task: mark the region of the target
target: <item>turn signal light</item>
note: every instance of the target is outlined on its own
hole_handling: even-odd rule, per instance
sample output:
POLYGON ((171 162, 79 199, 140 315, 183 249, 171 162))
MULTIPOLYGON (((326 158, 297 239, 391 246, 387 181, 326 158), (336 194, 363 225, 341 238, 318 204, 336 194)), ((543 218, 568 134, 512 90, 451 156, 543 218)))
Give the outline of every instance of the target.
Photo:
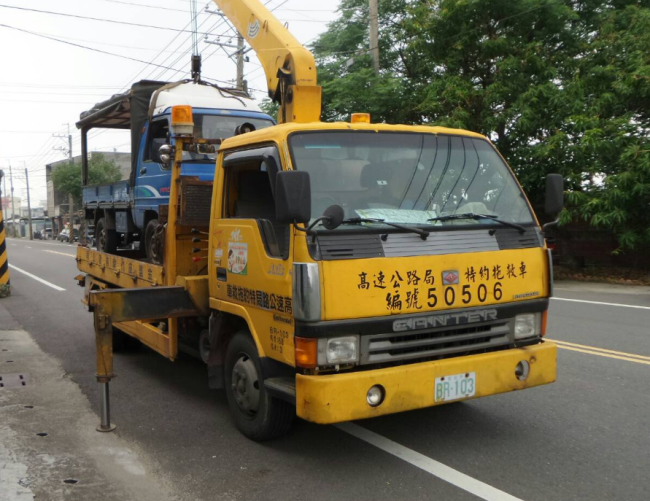
POLYGON ((317 339, 295 337, 295 359, 297 367, 308 368, 315 368, 317 365, 317 339))
POLYGON ((370 124, 371 122, 371 118, 369 113, 353 113, 351 116, 351 123, 366 123, 370 124))
POLYGON ((541 337, 544 337, 546 332, 548 310, 545 310, 542 314, 541 331, 540 333, 541 337))

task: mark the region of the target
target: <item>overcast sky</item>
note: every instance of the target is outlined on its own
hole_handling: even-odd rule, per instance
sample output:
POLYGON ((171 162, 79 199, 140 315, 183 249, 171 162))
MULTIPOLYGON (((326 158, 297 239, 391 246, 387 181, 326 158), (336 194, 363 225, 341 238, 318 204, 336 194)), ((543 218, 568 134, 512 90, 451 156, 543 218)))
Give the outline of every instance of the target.
MULTIPOLYGON (((191 29, 190 0, 0 0, 0 38, 0 142, 0 167, 9 175, 8 163, 13 167, 15 196, 26 199, 24 166, 29 170, 32 207, 46 199, 45 164, 65 157, 66 152, 55 148, 67 149, 67 139, 52 137, 55 133, 67 136, 68 122, 73 136, 73 155, 80 155, 80 136, 75 126, 80 114, 94 104, 128 88, 132 82, 144 79, 175 81, 189 76, 191 33, 177 31, 191 29), (113 21, 90 20, 8 8, 4 6, 41 10, 113 21), (174 71, 90 50, 88 47, 179 70, 174 71), (42 37, 47 36, 87 47, 77 47, 42 37), (163 28, 157 29, 120 23, 132 23, 163 28), (32 34, 11 29, 6 26, 28 31, 32 34)), ((309 43, 335 18, 339 0, 262 0, 282 22, 288 22, 290 31, 303 44, 309 43)), ((204 35, 199 35, 199 50, 203 56, 203 76, 234 82, 236 67, 222 49, 204 42, 204 35)), ((232 33, 218 15, 204 12, 205 6, 217 10, 213 1, 197 0, 199 33, 211 33, 209 39, 227 42, 232 33)), ((128 132, 96 130, 90 134, 90 150, 95 151, 130 151, 128 132)), ((244 71, 250 88, 265 91, 265 76, 252 50, 244 71)), ((267 94, 254 89, 253 96, 260 100, 267 94)))

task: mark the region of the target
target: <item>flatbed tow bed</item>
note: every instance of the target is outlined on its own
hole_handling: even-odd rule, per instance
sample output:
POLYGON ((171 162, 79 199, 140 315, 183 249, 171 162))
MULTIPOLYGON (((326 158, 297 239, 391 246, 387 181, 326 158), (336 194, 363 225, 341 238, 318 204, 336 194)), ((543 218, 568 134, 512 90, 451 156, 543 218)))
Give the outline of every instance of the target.
POLYGON ((91 292, 97 291, 110 293, 114 301, 130 311, 127 316, 136 316, 138 320, 114 322, 113 326, 137 339, 152 349, 172 360, 177 356, 178 342, 176 331, 164 323, 169 317, 158 319, 152 318, 143 320, 141 312, 143 308, 152 313, 152 302, 158 302, 164 309, 165 316, 175 309, 173 303, 175 297, 179 302, 179 313, 187 314, 207 311, 207 276, 177 277, 174 286, 166 286, 164 267, 128 257, 110 254, 80 246, 77 250, 78 269, 87 275, 78 277, 85 289, 83 304, 90 309, 92 304, 91 292), (143 297, 142 303, 134 298, 133 290, 152 289, 150 294, 143 297))
POLYGON ((110 284, 120 287, 152 287, 165 285, 165 274, 163 266, 149 263, 140 260, 119 255, 109 254, 86 247, 79 246, 77 250, 77 262, 79 270, 110 284))

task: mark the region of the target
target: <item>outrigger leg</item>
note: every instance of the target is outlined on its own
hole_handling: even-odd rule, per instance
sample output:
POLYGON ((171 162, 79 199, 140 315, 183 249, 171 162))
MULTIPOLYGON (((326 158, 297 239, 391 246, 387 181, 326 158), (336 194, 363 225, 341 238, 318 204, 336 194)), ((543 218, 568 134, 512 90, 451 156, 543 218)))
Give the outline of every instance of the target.
POLYGON ((100 410, 101 420, 96 430, 100 432, 110 432, 116 429, 115 425, 110 422, 110 409, 109 386, 110 381, 115 375, 113 372, 113 350, 112 343, 113 333, 111 317, 103 313, 101 307, 94 308, 94 320, 96 347, 97 379, 101 386, 101 391, 100 410))

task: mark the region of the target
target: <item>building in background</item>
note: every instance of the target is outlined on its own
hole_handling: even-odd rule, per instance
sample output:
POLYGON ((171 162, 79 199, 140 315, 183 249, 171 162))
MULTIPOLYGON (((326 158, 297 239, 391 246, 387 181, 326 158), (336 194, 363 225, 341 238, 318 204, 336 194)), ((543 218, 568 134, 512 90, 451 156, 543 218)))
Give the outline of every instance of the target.
MULTIPOLYGON (((45 216, 45 208, 42 206, 31 206, 31 218, 39 218, 45 216)), ((24 205, 20 207, 20 218, 29 218, 29 211, 28 206, 24 205)))
MULTIPOLYGON (((52 173, 61 166, 69 163, 69 159, 64 159, 46 165, 47 206, 46 207, 48 217, 52 223, 53 235, 56 235, 64 229, 64 223, 67 219, 68 210, 68 197, 59 191, 55 190, 52 179, 52 173)), ((94 154, 101 153, 107 161, 114 161, 121 171, 123 180, 129 179, 131 169, 131 154, 119 152, 98 152, 89 152, 89 159, 94 154)), ((81 163, 81 156, 79 155, 72 159, 77 164, 81 163)), ((79 219, 75 218, 75 225, 80 223, 79 219)))
MULTIPOLYGON (((9 196, 3 196, 1 200, 3 213, 6 220, 11 220, 14 216, 13 210, 15 209, 15 217, 18 218, 20 217, 21 202, 21 197, 13 197, 13 205, 12 202, 12 197, 9 196)), ((4 195, 4 190, 2 194, 4 195)))

